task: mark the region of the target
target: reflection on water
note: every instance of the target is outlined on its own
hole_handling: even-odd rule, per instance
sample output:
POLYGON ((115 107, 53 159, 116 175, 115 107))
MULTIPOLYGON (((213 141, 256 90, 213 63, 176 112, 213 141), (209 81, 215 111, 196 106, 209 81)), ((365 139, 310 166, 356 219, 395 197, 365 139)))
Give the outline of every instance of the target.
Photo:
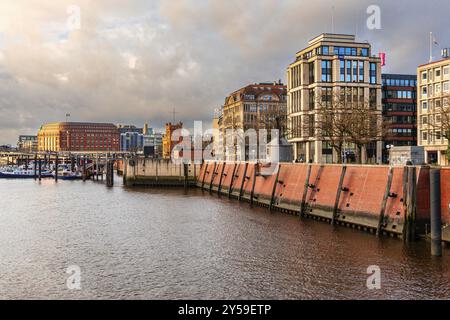
POLYGON ((450 250, 446 250, 442 259, 430 257, 428 244, 423 241, 405 249, 402 241, 388 238, 378 240, 373 235, 281 214, 271 214, 265 209, 250 209, 248 205, 210 195, 199 190, 191 190, 186 194, 181 190, 130 189, 118 185, 112 189, 93 182, 61 182, 10 181, 0 180, 0 298, 42 298, 169 299, 351 299, 412 298, 417 299, 450 298, 450 250), (381 268, 382 290, 370 290, 366 289, 367 267, 374 264, 381 268), (66 270, 71 264, 81 267, 81 290, 68 290, 66 284, 66 270))

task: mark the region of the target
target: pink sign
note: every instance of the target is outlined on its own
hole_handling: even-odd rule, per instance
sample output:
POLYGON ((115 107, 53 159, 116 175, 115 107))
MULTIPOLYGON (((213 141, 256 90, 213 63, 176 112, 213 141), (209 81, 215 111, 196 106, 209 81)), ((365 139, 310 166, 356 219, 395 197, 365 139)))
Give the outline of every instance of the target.
POLYGON ((386 64, 386 53, 379 53, 379 56, 381 60, 381 66, 385 66, 386 64))

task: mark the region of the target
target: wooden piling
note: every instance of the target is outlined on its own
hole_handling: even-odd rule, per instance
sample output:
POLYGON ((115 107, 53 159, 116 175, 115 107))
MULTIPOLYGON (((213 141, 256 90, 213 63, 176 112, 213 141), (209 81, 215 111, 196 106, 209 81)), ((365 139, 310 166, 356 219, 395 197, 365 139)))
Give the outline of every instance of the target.
POLYGON ((386 210, 387 202, 389 198, 392 185, 393 177, 393 168, 391 167, 388 174, 388 179, 385 192, 382 203, 381 208, 378 225, 377 227, 376 236, 379 237, 381 236, 383 227, 386 210))
POLYGON ((301 205, 300 210, 300 216, 303 217, 305 213, 306 209, 306 200, 308 192, 310 185, 310 181, 312 169, 312 165, 308 165, 308 167, 306 179, 303 192, 301 205))
POLYGON ((343 183, 347 169, 347 166, 344 166, 343 165, 341 174, 337 191, 335 203, 334 208, 332 215, 331 224, 333 225, 335 224, 335 220, 337 216, 339 209, 339 204, 343 186, 343 183))
POLYGON ((281 169, 281 165, 278 165, 278 168, 275 180, 273 187, 271 199, 269 208, 272 213, 275 203, 276 190, 279 182, 279 176, 281 169))

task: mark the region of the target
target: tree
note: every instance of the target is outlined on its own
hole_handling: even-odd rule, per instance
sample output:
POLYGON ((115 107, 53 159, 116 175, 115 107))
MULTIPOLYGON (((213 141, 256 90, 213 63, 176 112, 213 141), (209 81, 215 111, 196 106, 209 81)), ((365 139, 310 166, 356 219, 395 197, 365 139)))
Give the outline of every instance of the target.
MULTIPOLYGON (((429 119, 428 124, 433 130, 433 135, 439 138, 443 137, 443 138, 447 139, 447 150, 446 154, 449 161, 450 159, 450 93, 443 96, 442 101, 436 100, 440 102, 437 104, 435 104, 434 115, 433 119, 429 119)), ((421 121, 421 119, 418 120, 421 121)))
POLYGON ((332 92, 328 91, 323 92, 316 104, 317 110, 317 117, 315 123, 318 135, 323 141, 327 141, 336 152, 338 156, 338 163, 342 162, 343 149, 346 143, 353 143, 357 150, 357 158, 359 163, 363 162, 362 155, 362 150, 366 148, 370 143, 382 140, 386 131, 382 119, 381 111, 377 109, 376 100, 372 97, 367 99, 359 95, 357 87, 355 95, 355 88, 344 88, 332 92))
POLYGON ((350 129, 350 117, 351 109, 342 99, 341 94, 335 93, 330 97, 320 98, 316 103, 317 113, 316 111, 315 127, 318 137, 323 140, 328 142, 336 152, 338 159, 338 163, 342 163, 343 148, 346 141, 349 137, 348 133, 350 129))

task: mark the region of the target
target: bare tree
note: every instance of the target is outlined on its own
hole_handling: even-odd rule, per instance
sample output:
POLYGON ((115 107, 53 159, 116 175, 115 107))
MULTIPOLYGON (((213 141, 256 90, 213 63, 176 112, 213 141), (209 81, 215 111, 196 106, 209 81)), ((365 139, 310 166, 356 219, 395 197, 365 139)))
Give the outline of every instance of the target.
POLYGON ((333 93, 332 97, 319 98, 316 103, 317 113, 316 111, 315 127, 318 137, 323 140, 328 142, 330 145, 336 152, 338 159, 338 163, 342 163, 342 157, 344 145, 346 141, 349 137, 348 133, 350 128, 350 117, 351 109, 342 99, 341 95, 338 93, 333 93))
POLYGON ((334 91, 332 94, 322 95, 316 103, 317 109, 317 117, 315 123, 318 135, 323 141, 327 141, 336 152, 338 159, 338 163, 342 162, 343 149, 346 143, 353 143, 357 150, 357 162, 362 163, 362 151, 370 143, 382 140, 385 134, 386 130, 382 120, 382 116, 381 111, 377 110, 375 102, 361 97, 354 98, 341 88, 339 91, 334 91))
POLYGON ((447 159, 450 160, 450 93, 443 96, 442 102, 440 99, 438 105, 435 105, 435 111, 433 119, 429 119, 428 123, 430 128, 432 128, 434 136, 440 138, 442 137, 446 139, 448 144, 447 151, 447 159))

